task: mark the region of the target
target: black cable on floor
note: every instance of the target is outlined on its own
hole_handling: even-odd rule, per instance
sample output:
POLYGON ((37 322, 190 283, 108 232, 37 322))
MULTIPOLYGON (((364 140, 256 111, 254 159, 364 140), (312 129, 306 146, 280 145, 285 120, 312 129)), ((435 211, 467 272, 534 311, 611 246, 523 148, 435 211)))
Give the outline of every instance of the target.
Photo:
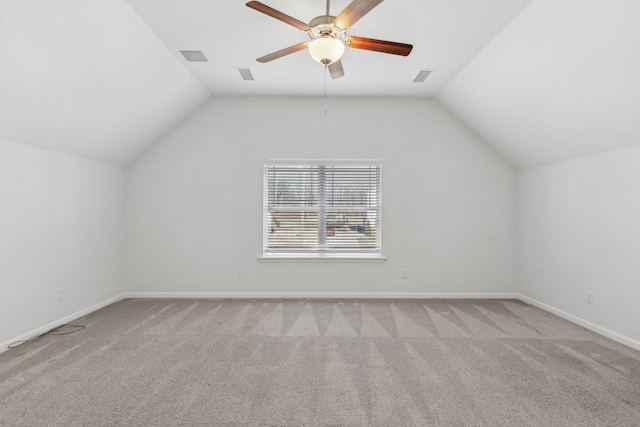
POLYGON ((25 340, 21 340, 10 343, 7 347, 8 349, 15 348, 26 343, 38 340, 40 338, 47 335, 70 335, 80 331, 87 328, 85 326, 81 325, 67 324, 63 324, 43 333, 40 334, 25 340), (61 333, 55 332, 66 326, 76 328, 75 330, 69 332, 65 332, 61 333))

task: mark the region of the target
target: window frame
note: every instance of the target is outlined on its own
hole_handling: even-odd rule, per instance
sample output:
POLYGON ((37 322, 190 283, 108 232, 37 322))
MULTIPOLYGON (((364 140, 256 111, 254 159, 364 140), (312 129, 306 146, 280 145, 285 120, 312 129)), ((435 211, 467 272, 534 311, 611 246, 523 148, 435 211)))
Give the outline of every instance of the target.
MULTIPOLYGON (((387 259, 382 253, 382 161, 377 159, 266 159, 263 163, 263 190, 262 229, 263 233, 262 246, 262 255, 258 257, 259 261, 264 262, 274 261, 279 262, 309 262, 321 261, 330 262, 382 262, 387 259), (306 167, 337 166, 373 166, 378 168, 378 201, 376 209, 376 247, 357 250, 352 248, 344 249, 329 249, 321 247, 322 236, 326 238, 326 228, 319 229, 319 243, 311 249, 296 249, 276 250, 268 248, 269 216, 270 208, 274 209, 269 203, 269 183, 268 172, 270 166, 286 166, 286 165, 306 167)), ((319 188, 318 193, 318 207, 308 209, 318 213, 318 224, 326 223, 326 212, 336 209, 327 205, 324 200, 325 193, 319 188)), ((371 208, 359 207, 347 207, 343 210, 364 211, 371 210, 371 208)), ((327 177, 320 173, 324 178, 318 184, 320 188, 327 183, 327 177)), ((281 210, 285 211, 289 208, 283 207, 281 210)), ((299 206, 299 210, 307 209, 299 206)))

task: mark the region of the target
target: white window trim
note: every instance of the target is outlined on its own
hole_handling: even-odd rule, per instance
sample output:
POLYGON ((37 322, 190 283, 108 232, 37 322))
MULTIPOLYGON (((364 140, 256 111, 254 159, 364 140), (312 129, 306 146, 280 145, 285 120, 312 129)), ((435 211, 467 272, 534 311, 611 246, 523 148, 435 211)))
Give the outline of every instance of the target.
MULTIPOLYGON (((268 253, 264 253, 266 234, 266 230, 264 226, 265 210, 267 208, 263 200, 263 211, 262 215, 263 233, 263 242, 262 240, 263 253, 257 257, 258 261, 267 263, 276 262, 325 262, 336 263, 349 262, 356 263, 385 262, 388 258, 378 251, 369 253, 365 252, 356 253, 352 252, 290 252, 268 253)), ((268 165, 371 165, 375 164, 380 166, 380 182, 382 186, 382 161, 379 159, 265 159, 263 163, 263 168, 268 165)), ((380 198, 378 233, 380 247, 382 250, 382 198, 380 198)), ((263 181, 263 199, 267 188, 267 183, 263 181)))
POLYGON ((384 262, 388 259, 384 255, 376 253, 374 254, 346 254, 324 253, 302 253, 298 254, 286 253, 281 253, 279 254, 265 254, 257 257, 259 262, 272 262, 276 263, 281 262, 327 262, 332 263, 351 262, 355 263, 384 262))

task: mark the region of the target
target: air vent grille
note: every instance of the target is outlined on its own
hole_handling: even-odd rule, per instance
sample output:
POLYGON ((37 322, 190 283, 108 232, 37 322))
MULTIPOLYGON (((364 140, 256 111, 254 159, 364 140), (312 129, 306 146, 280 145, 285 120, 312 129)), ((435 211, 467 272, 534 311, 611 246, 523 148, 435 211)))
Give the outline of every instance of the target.
POLYGON ((254 78, 249 68, 238 68, 238 72, 239 72, 243 80, 248 81, 252 81, 255 79, 254 78))
POLYGON ((184 51, 180 50, 181 53, 188 62, 208 62, 208 60, 205 56, 202 51, 184 51))
POLYGON ((421 70, 417 75, 413 81, 415 83, 423 83, 433 70, 421 70))

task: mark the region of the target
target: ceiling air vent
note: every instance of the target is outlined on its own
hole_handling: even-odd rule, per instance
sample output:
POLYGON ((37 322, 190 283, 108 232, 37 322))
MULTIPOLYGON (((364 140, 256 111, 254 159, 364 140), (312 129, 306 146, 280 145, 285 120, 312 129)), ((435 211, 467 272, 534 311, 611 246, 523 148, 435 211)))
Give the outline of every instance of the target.
POLYGON ((184 57, 188 62, 208 62, 207 58, 205 56, 202 51, 180 51, 184 57))
POLYGON ((423 83, 433 70, 421 70, 417 75, 413 81, 415 83, 423 83))
POLYGON ((237 69, 241 76, 243 80, 248 81, 252 81, 255 79, 254 78, 249 68, 237 68, 237 69))

